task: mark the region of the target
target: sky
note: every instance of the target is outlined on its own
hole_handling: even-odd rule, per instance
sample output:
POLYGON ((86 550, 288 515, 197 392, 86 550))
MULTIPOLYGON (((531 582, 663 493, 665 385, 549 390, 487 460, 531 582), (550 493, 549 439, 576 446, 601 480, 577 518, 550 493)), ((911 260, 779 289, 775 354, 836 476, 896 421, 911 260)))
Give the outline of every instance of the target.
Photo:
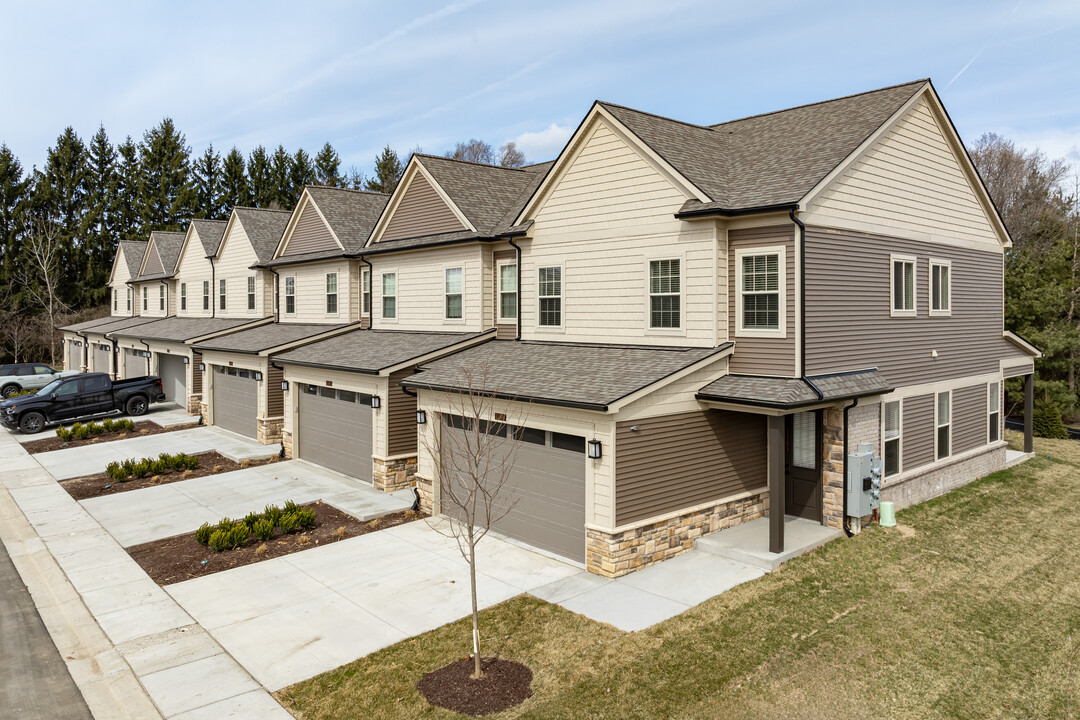
POLYGON ((441 155, 458 141, 480 138, 495 146, 514 139, 531 162, 555 158, 594 100, 601 99, 693 123, 708 124, 930 77, 966 143, 990 131, 1080 166, 1080 5, 1076 0, 985 0, 977 2, 731 2, 686 0, 533 2, 468 0, 420 2, 263 1, 0 2, 5 28, 5 59, 0 65, 0 137, 27 167, 40 164, 62 130, 70 124, 87 141, 102 123, 115 143, 130 134, 137 139, 165 116, 172 117, 197 155, 210 144, 223 153, 235 144, 246 154, 257 145, 315 152, 328 140, 339 151, 344 166, 370 175, 375 155, 387 143, 405 157, 415 149, 441 155))

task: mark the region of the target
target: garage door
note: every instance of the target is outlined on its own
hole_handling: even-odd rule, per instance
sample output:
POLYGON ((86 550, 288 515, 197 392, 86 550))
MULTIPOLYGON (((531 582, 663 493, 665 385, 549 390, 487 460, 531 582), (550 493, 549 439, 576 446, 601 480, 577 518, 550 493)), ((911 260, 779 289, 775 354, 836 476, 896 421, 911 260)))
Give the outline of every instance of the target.
MULTIPOLYGON (((513 506, 492 528, 498 532, 555 554, 584 562, 586 546, 585 515, 585 437, 519 427, 520 436, 515 463, 500 495, 500 508, 513 506)), ((462 448, 468 431, 464 429, 466 423, 462 418, 450 416, 445 420, 443 448, 448 448, 448 439, 454 448, 462 448)), ((484 427, 501 438, 506 432, 506 425, 484 427)), ((443 512, 452 516, 457 514, 451 504, 444 501, 441 508, 443 512)), ((443 483, 452 482, 459 473, 448 473, 443 470, 443 483)), ((512 448, 513 442, 503 442, 500 451, 505 456, 512 448)), ((488 467, 499 464, 495 457, 488 467)))
POLYGON ((212 401, 214 425, 253 438, 257 437, 258 382, 253 378, 254 372, 249 370, 214 366, 212 401))
POLYGON ((307 384, 299 384, 297 434, 298 457, 353 477, 368 481, 372 480, 372 413, 370 395, 307 384))
POLYGON ((82 363, 83 350, 81 341, 76 341, 72 340, 67 342, 68 353, 67 370, 81 371, 82 363))
POLYGON ((162 380, 162 385, 167 401, 186 405, 187 400, 186 387, 186 367, 181 356, 158 354, 158 373, 162 380))
POLYGON ((110 361, 112 355, 110 346, 99 344, 93 344, 93 368, 94 372, 103 372, 107 373, 111 372, 110 361))
POLYGON ((140 351, 126 347, 124 350, 124 364, 123 377, 124 379, 144 376, 148 375, 147 368, 148 360, 140 355, 140 351))

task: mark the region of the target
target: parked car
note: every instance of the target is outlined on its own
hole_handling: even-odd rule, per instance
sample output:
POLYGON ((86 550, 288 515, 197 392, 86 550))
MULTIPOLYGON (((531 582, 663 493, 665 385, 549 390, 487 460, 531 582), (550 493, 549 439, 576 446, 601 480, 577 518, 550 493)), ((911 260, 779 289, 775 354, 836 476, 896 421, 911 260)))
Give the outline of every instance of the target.
POLYGON ((57 370, 44 363, 16 363, 12 364, 0 365, 0 396, 7 399, 18 392, 25 390, 38 390, 59 378, 80 374, 76 370, 67 371, 57 370))
POLYGON ((0 422, 12 429, 17 428, 28 434, 40 432, 49 422, 59 422, 120 411, 133 416, 145 414, 151 403, 165 401, 161 380, 158 376, 148 376, 112 381, 107 373, 79 373, 77 377, 60 377, 34 394, 10 398, 0 402, 0 422))

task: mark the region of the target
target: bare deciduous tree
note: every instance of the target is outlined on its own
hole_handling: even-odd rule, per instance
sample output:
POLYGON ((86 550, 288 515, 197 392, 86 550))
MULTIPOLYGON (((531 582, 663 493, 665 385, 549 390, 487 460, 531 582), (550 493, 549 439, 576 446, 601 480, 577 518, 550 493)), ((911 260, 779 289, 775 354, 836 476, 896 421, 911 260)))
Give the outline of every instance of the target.
POLYGON ((62 281, 62 248, 59 238, 59 230, 55 224, 47 221, 39 221, 34 224, 34 231, 25 244, 25 263, 16 273, 17 280, 23 287, 30 302, 40 308, 48 323, 48 329, 50 362, 55 364, 57 344, 55 336, 59 317, 70 310, 61 299, 60 285, 62 281))
POLYGON ((436 531, 455 540, 459 550, 469 566, 473 633, 474 679, 482 676, 476 578, 477 546, 489 530, 511 511, 516 503, 508 484, 521 440, 520 428, 527 414, 523 410, 511 418, 495 412, 497 388, 492 387, 488 366, 463 367, 466 391, 459 393, 447 393, 441 421, 433 434, 424 436, 422 444, 426 452, 437 464, 441 508, 447 519, 431 520, 428 524, 436 531))
POLYGON ((517 168, 525 165, 526 161, 524 153, 519 149, 514 141, 507 141, 500 149, 500 155, 499 164, 504 167, 517 168))
POLYGON ((453 150, 446 153, 446 157, 459 160, 484 164, 493 164, 495 159, 492 147, 487 143, 482 140, 475 139, 471 139, 467 142, 458 142, 453 150))

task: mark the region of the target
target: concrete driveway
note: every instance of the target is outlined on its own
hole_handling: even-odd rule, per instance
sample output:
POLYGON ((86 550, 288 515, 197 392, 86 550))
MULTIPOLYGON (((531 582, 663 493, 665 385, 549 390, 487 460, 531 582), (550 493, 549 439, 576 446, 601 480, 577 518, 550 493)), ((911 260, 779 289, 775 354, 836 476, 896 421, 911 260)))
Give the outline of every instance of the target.
POLYGON ((18 442, 24 444, 53 436, 57 427, 62 426, 69 427, 76 422, 82 422, 99 421, 106 418, 113 419, 130 419, 137 422, 144 421, 149 421, 164 427, 172 427, 197 424, 199 420, 198 416, 189 415, 185 409, 174 403, 152 404, 145 415, 135 417, 119 414, 81 419, 77 421, 68 421, 48 425, 46 429, 41 432, 33 434, 26 434, 16 431, 9 431, 18 442))

